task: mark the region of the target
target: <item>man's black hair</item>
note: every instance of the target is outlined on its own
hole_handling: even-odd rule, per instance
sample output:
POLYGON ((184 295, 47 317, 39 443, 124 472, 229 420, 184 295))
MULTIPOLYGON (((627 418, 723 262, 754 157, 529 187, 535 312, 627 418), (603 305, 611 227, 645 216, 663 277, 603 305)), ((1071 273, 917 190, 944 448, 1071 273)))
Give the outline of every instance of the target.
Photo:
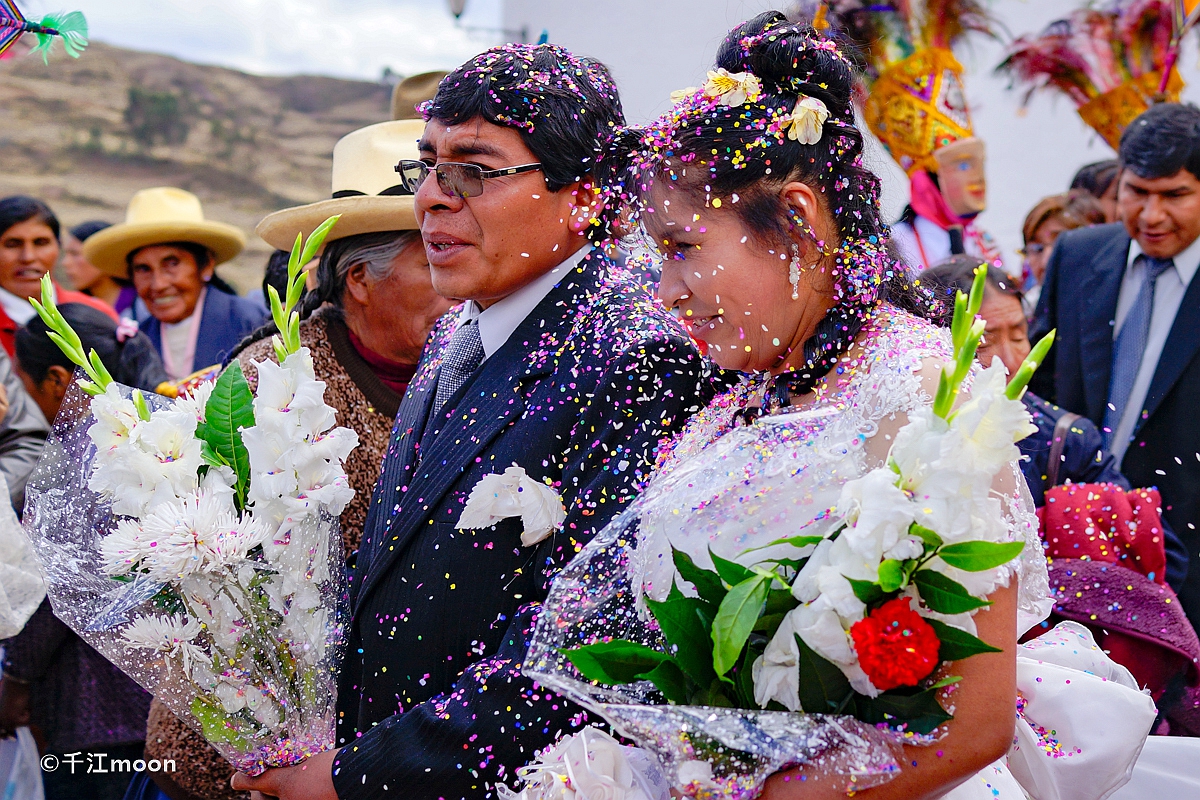
POLYGON ((1119 149, 1120 162, 1123 169, 1128 169, 1141 178, 1150 180, 1172 176, 1184 169, 1200 180, 1200 109, 1191 104, 1161 103, 1150 108, 1131 123, 1122 136, 1119 149))
MULTIPOLYGON (((576 56, 558 45, 509 44, 491 49, 466 62, 442 80, 433 99, 421 107, 426 117, 453 126, 479 117, 492 124, 514 128, 541 164, 546 186, 554 193, 594 173, 596 160, 606 151, 618 128, 624 125, 624 116, 617 90, 607 67, 594 59, 576 56)), ((600 213, 599 223, 588 230, 593 242, 607 236, 616 211, 608 210, 600 213)))

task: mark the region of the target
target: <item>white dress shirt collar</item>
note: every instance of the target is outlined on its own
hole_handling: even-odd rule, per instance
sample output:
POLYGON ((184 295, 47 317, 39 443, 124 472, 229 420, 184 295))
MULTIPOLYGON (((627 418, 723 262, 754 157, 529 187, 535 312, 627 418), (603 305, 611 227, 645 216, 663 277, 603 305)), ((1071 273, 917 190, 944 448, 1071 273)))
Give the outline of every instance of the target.
POLYGON ((0 305, 12 322, 22 326, 28 323, 37 313, 28 300, 19 297, 0 287, 0 305))
MULTIPOLYGON (((1200 266, 1200 236, 1173 258, 1175 268, 1184 286, 1189 285, 1200 266)), ((1144 254, 1137 240, 1133 239, 1130 246, 1127 262, 1127 268, 1132 267, 1138 257, 1144 254)))
POLYGON ((592 249, 590 245, 585 245, 557 266, 528 284, 493 304, 486 309, 481 309, 473 299, 463 304, 459 325, 470 320, 475 320, 478 325, 485 360, 502 347, 519 326, 559 282, 580 264, 592 249))

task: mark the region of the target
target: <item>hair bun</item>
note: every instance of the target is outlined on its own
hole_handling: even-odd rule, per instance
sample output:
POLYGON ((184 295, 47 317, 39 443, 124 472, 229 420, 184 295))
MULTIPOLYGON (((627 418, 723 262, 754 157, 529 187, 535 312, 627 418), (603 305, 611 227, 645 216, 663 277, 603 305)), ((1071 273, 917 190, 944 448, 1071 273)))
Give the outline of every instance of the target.
POLYGON ((808 25, 790 23, 781 12, 765 12, 730 31, 718 50, 716 66, 732 72, 748 71, 760 80, 767 95, 795 96, 802 94, 822 100, 834 116, 844 116, 852 113, 851 100, 854 83, 854 72, 850 63, 834 49, 823 45, 823 38, 808 25))

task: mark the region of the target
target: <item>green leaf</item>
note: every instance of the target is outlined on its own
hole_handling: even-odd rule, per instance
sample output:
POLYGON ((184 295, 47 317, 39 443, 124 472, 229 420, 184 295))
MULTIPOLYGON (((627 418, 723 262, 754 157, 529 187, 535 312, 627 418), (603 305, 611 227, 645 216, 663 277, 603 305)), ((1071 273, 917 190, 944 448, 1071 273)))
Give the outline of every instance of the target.
POLYGON ((670 655, 638 643, 619 639, 563 650, 564 654, 586 679, 609 685, 627 684, 639 680, 641 676, 654 670, 660 663, 670 660, 670 655))
POLYGON ((910 524, 909 534, 922 540, 925 546, 926 552, 939 547, 944 543, 941 537, 933 530, 915 523, 910 524))
POLYGON ((684 674, 676 663, 669 660, 661 662, 649 672, 639 675, 638 679, 651 681, 669 701, 675 704, 687 704, 689 700, 687 681, 684 674))
POLYGON ((867 581, 847 578, 856 597, 865 604, 869 606, 883 599, 884 593, 878 584, 867 581))
POLYGON ((716 676, 713 667, 713 660, 711 632, 701 616, 702 607, 707 605, 703 599, 686 597, 676 592, 665 601, 658 602, 646 597, 646 603, 669 643, 677 648, 674 658, 685 674, 701 686, 709 685, 716 676))
POLYGON ((672 548, 674 565, 680 576, 694 586, 699 596, 715 608, 719 606, 727 593, 726 589, 717 573, 697 567, 688 553, 672 548))
POLYGON ((944 614, 955 614, 967 612, 981 607, 992 605, 990 601, 975 598, 960 584, 940 573, 930 570, 918 570, 912 578, 919 591, 922 601, 933 611, 944 614))
POLYGON ((809 713, 829 713, 839 707, 852 692, 849 681, 838 667, 813 651, 798 634, 794 636, 799 648, 799 697, 802 709, 809 713))
POLYGON ((712 627, 713 655, 713 666, 718 676, 724 676, 736 664, 757 620, 761 613, 768 593, 770 579, 750 572, 748 577, 731 588, 719 608, 712 627))
POLYGON ((768 592, 764 614, 780 614, 785 613, 799 606, 800 603, 795 598, 790 589, 772 589, 768 592))
POLYGON ((747 549, 742 552, 752 552, 766 549, 774 546, 785 545, 790 545, 797 548, 801 548, 818 544, 826 538, 822 536, 802 535, 800 536, 787 537, 774 540, 764 545, 747 549))
POLYGON ((1003 543, 980 541, 969 541, 943 546, 937 551, 937 555, 949 565, 970 572, 980 572, 1000 566, 1009 562, 1019 554, 1025 545, 1022 541, 1003 543))
POLYGON ((191 701, 190 710, 201 726, 205 739, 214 744, 226 744, 243 751, 248 751, 251 747, 251 743, 237 731, 230 717, 219 704, 205 696, 197 696, 191 701))
POLYGON ((926 622, 932 626, 941 643, 938 656, 940 661, 957 661, 980 653, 993 652, 1002 652, 1002 650, 994 647, 965 631, 934 619, 926 619, 926 622))
POLYGON ((753 670, 753 664, 762 653, 758 648, 748 646, 743 652, 742 657, 734 672, 734 683, 739 708, 757 708, 754 697, 753 670))
POLYGON ((858 718, 869 724, 883 723, 895 726, 899 723, 905 723, 908 730, 920 733, 930 733, 940 725, 952 718, 939 703, 938 698, 940 691, 937 686, 910 694, 903 694, 895 691, 885 693, 873 698, 860 695, 855 698, 858 718))
POLYGON ((786 614, 780 613, 773 614, 765 613, 754 623, 753 632, 763 634, 769 639, 773 637, 786 614))
POLYGON ((957 676, 951 675, 943 678, 935 683, 931 688, 935 689, 942 688, 961 682, 963 676, 957 676))
POLYGON ((724 583, 731 587, 735 586, 747 580, 754 575, 753 571, 735 562, 727 560, 715 554, 710 549, 709 553, 717 573, 719 574, 724 583))
POLYGON ((242 441, 241 429, 253 427, 255 423, 253 408, 253 396, 245 380, 239 363, 235 360, 225 369, 217 380, 205 410, 205 424, 197 427, 197 436, 208 443, 217 456, 233 469, 237 478, 235 489, 238 507, 244 507, 247 487, 250 479, 250 469, 248 453, 242 441))
MULTIPOLYGON (((207 440, 201 439, 201 455, 204 463, 210 466, 230 466, 220 454, 212 446, 207 440)), ((198 427, 197 431, 201 430, 198 427)))
POLYGON ((905 584, 905 570, 901 561, 894 559, 889 559, 882 562, 878 569, 878 585, 882 592, 889 593, 899 590, 905 584))
POLYGON ((709 706, 731 708, 737 706, 726 693, 726 687, 720 679, 715 679, 710 686, 697 692, 689 702, 694 705, 709 706))

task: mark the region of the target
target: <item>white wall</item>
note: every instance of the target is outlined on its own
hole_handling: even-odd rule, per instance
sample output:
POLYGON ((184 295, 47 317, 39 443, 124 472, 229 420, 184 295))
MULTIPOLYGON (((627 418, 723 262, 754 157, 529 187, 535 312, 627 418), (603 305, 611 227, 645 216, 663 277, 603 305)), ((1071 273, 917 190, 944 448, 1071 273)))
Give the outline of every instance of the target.
MULTIPOLYGON (((668 107, 670 91, 702 82, 724 33, 741 21, 770 8, 787 6, 786 2, 763 0, 502 0, 504 27, 514 31, 525 28, 533 41, 546 28, 552 41, 606 62, 615 74, 630 123, 646 122, 668 107)), ((1021 245, 1021 226, 1026 214, 1041 197, 1065 190, 1078 166, 1114 156, 1110 148, 1080 121, 1067 98, 1035 97, 1025 113, 1020 108, 1021 93, 1007 90, 1007 80, 991 72, 1003 56, 1003 45, 977 38, 957 53, 968 72, 966 80, 976 131, 988 144, 989 209, 980 217, 980 224, 992 233, 1004 249, 1010 268, 1020 264, 1013 251, 1021 245)), ((1081 4, 1080 0, 994 0, 991 7, 1013 36, 1038 30, 1081 4)), ((884 177, 884 208, 890 219, 896 217, 907 200, 907 178, 877 144, 867 152, 870 165, 884 177)), ((1195 40, 1188 41, 1180 66, 1189 86, 1184 98, 1200 103, 1200 72, 1197 68, 1197 48, 1195 40)))

